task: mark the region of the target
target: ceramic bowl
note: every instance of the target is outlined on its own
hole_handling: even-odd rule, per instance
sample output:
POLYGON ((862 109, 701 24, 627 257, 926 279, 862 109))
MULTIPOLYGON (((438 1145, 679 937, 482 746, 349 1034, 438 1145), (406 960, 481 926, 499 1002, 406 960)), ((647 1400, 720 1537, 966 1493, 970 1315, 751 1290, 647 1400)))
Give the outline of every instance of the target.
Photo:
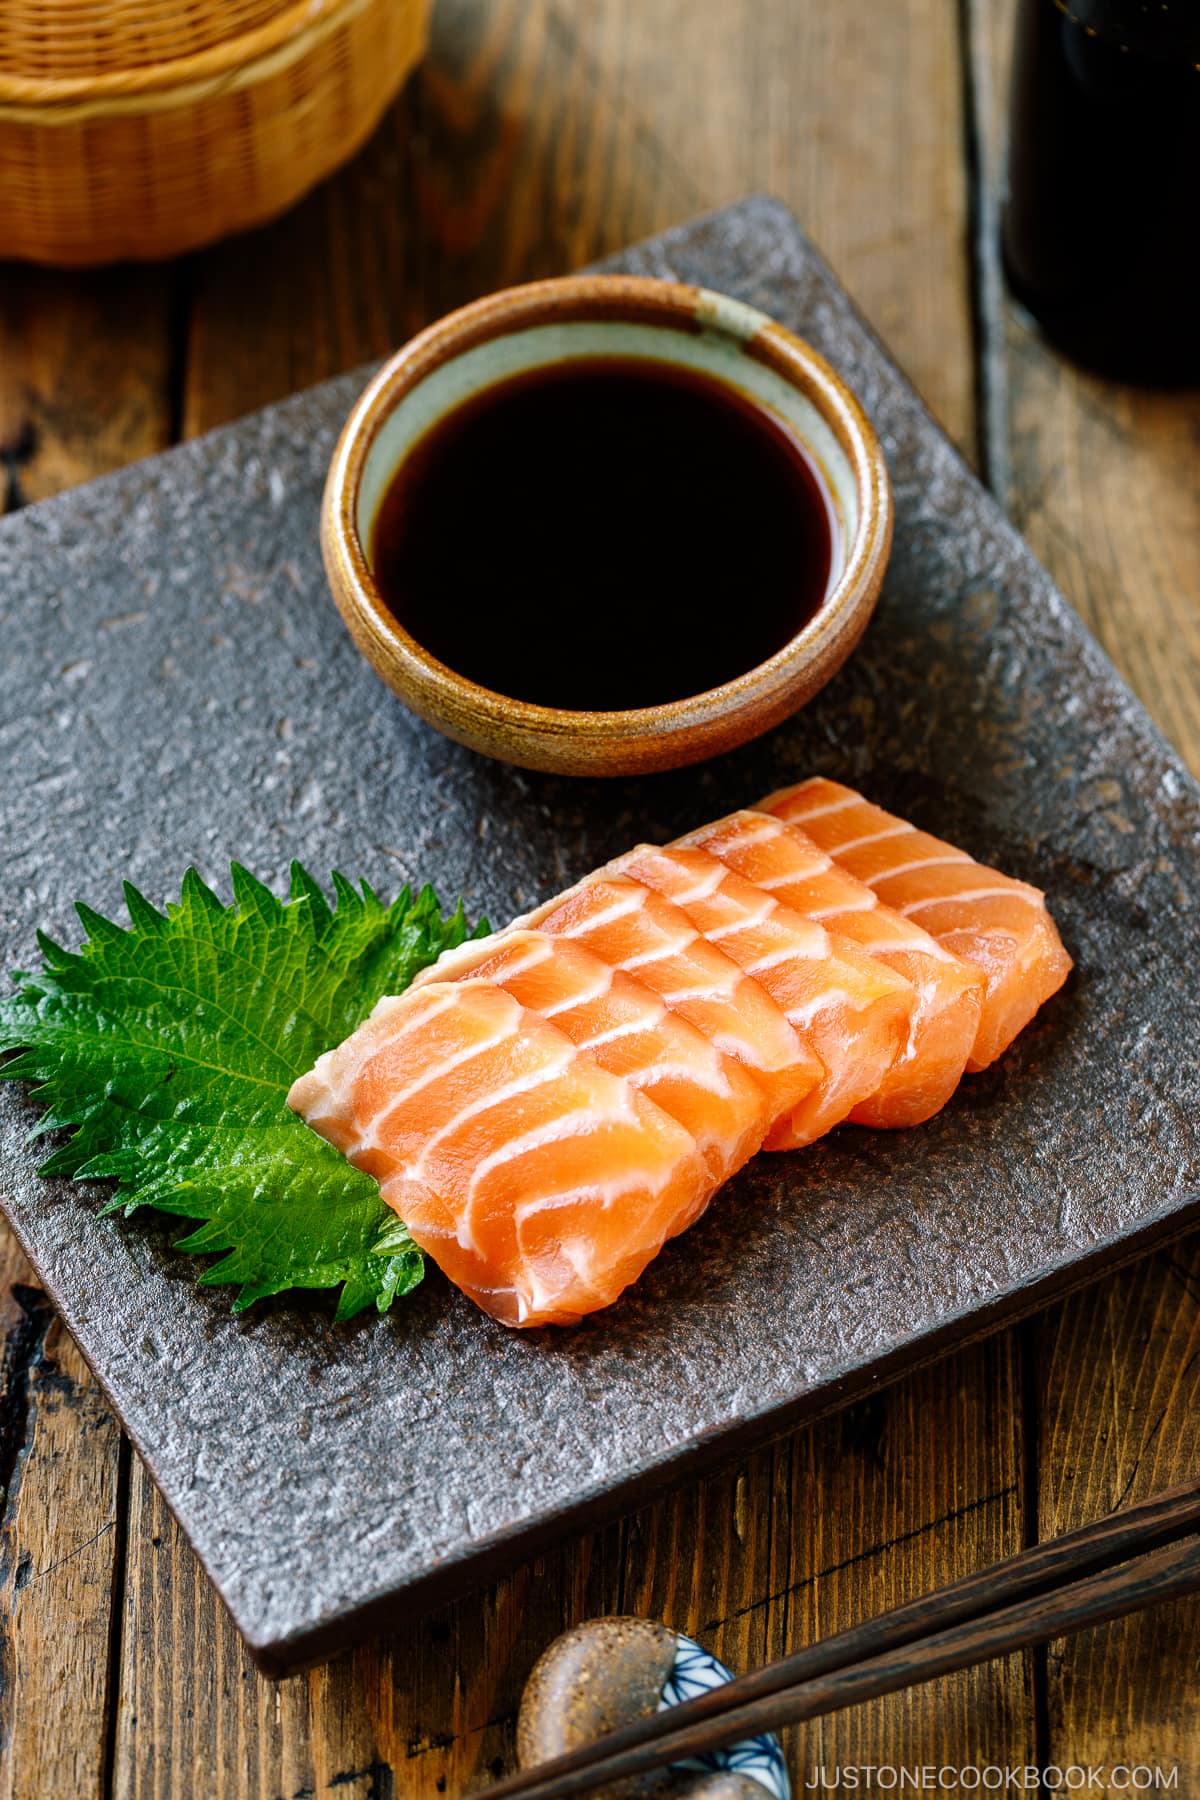
POLYGON ((505 290, 462 308, 418 334, 381 369, 350 414, 332 460, 322 507, 322 548, 334 597, 354 640, 380 676, 423 720, 476 751, 525 767, 576 775, 627 775, 684 765, 727 751, 773 727, 804 704, 840 667, 862 634, 878 596, 891 540, 892 502, 885 460, 873 429, 855 395, 809 345, 754 309, 704 289, 627 276, 573 276, 505 290), (431 656, 399 623, 382 599, 370 566, 372 528, 381 501, 409 449, 453 407, 491 384, 527 369, 607 353, 663 359, 697 369, 732 385, 785 423, 822 475, 838 530, 826 598, 810 621, 775 655, 730 682, 690 697, 628 711, 584 712, 529 703, 487 690, 431 656))

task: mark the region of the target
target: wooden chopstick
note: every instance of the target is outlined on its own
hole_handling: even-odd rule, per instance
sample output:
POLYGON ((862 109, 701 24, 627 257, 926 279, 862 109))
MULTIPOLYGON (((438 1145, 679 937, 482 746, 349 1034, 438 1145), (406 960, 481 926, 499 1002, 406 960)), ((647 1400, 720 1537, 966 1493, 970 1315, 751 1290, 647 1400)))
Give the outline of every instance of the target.
POLYGON ((491 1796, 520 1793, 522 1800, 562 1800, 595 1787, 774 1729, 837 1710, 1020 1649, 1111 1620, 1155 1602, 1200 1590, 1200 1539, 1194 1537, 1147 1554, 1121 1566, 958 1625, 791 1688, 740 1705, 713 1718, 679 1728, 669 1712, 655 1716, 677 1726, 634 1748, 607 1755, 569 1773, 491 1789, 491 1796))
POLYGON ((1161 1550, 1200 1528, 1200 1480, 1163 1493, 999 1563, 667 1711, 654 1714, 564 1756, 512 1776, 487 1790, 491 1800, 562 1800, 598 1785, 902 1687, 1094 1624, 1200 1586, 1200 1542, 1161 1550))

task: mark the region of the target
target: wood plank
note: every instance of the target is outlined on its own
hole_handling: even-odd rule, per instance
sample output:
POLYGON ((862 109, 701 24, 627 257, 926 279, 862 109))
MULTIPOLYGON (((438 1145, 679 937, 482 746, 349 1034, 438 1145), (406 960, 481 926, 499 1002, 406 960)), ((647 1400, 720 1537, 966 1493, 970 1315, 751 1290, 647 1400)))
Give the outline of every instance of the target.
POLYGON ((1194 393, 1151 392, 1114 383, 1075 367, 1043 343, 1033 324, 1003 293, 998 264, 996 198, 1002 189, 1006 97, 1014 2, 971 1, 975 104, 984 199, 979 214, 980 289, 983 300, 989 441, 998 491, 1011 516, 1160 726, 1196 772, 1200 773, 1200 461, 1196 453, 1197 410, 1194 393))
POLYGON ((197 259, 184 415, 188 432, 201 430, 390 348, 445 310, 496 286, 564 271, 756 188, 771 188, 796 210, 957 443, 974 445, 957 18, 955 0, 907 0, 888 8, 815 6, 810 0, 568 0, 444 0, 436 9, 431 56, 358 161, 276 226, 197 259))
POLYGON ((110 1620, 114 1583, 119 1578, 121 1445, 118 1429, 71 1338, 55 1317, 6 1225, 0 1223, 0 1558, 0 1800, 28 1800, 35 1794, 101 1795, 104 1791, 110 1694, 110 1620))
POLYGON ((1196 673, 1200 662, 1200 458, 1196 452, 1195 398, 1119 387, 1077 370, 1049 354, 1026 323, 1009 311, 1012 470, 1008 501, 1009 513, 1168 737, 1200 775, 1200 698, 1196 673))
MULTIPOLYGON (((7 1227, 0 1222, 0 1531, 0 1800, 23 1800, 35 1793, 100 1794, 107 1786, 111 1608, 123 1556, 125 1459, 115 1423, 71 1339, 58 1324, 7 1227)), ((172 272, 123 268, 85 276, 9 266, 0 285, 0 511, 7 511, 160 449, 171 441, 172 272)))
MULTIPOLYGON (((1080 371, 1047 347, 1002 289, 997 244, 1009 54, 1015 3, 969 7, 975 126, 982 185, 977 252, 989 468, 1012 516, 1168 736, 1200 771, 1200 469, 1195 453, 1195 396, 1140 392, 1080 371)), ((1052 1535, 1194 1473, 1200 1464, 1200 1238, 1191 1238, 1075 1297, 1031 1327, 1034 1477, 1039 1536, 1052 1535)), ((1200 1752, 1195 1729, 1200 1603, 1193 1598, 1051 1646, 1039 1663, 1039 1753, 1043 1763, 1178 1765, 1182 1792, 1200 1780, 1200 1752)))
POLYGON ((87 275, 7 266, 0 282, 0 512, 37 500, 165 447, 172 441, 172 316, 175 275, 168 269, 121 268, 87 275))
MULTIPOLYGON (((1200 1465, 1200 1236, 1139 1263, 1065 1303, 1038 1322, 1039 1420, 1039 1535, 1050 1536, 1195 1475, 1200 1465)), ((1200 1742, 1196 1725, 1200 1688, 1200 1597, 1193 1596, 1048 1646, 1045 1756, 1048 1763, 1160 1768, 1180 1793, 1193 1793, 1200 1778, 1200 1742)))
MULTIPOLYGON (((748 1647, 745 1667, 844 1628, 1020 1548, 1024 1531, 1021 1468, 1022 1419, 1018 1336, 1011 1330, 929 1369, 793 1441, 789 1530, 783 1524, 787 1606, 777 1614, 770 1642, 748 1647)), ((790 1764, 798 1784, 817 1779, 817 1771, 883 1763, 899 1768, 1017 1765, 1029 1759, 1033 1742, 1027 1669, 1018 1656, 811 1723, 790 1735, 790 1764)))
MULTIPOLYGON (((760 1664, 810 1634, 829 1632, 1019 1546, 1022 1534, 1019 1373, 1015 1335, 1009 1332, 911 1377, 861 1406, 518 1569, 490 1589, 332 1663, 274 1686, 259 1679, 154 1489, 135 1471, 115 1791, 120 1800, 158 1800, 202 1790, 214 1800, 264 1800, 282 1794, 436 1797, 472 1790, 512 1761, 515 1712, 527 1672, 547 1642, 578 1619, 621 1611, 657 1617, 700 1637, 737 1670, 760 1664)), ((1020 1657, 841 1715, 792 1735, 788 1753, 798 1781, 849 1762, 1025 1764, 1032 1756, 1032 1716, 1020 1657)))

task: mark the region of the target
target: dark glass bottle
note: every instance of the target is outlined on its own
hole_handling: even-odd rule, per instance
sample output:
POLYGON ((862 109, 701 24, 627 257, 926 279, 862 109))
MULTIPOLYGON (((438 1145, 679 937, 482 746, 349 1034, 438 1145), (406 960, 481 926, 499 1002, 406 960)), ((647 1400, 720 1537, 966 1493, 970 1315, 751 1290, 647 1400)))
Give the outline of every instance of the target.
POLYGON ((1014 53, 1009 144, 1009 191, 1001 226, 1005 268, 1013 292, 1038 320, 1048 337, 1076 359, 1120 378, 1181 385, 1200 379, 1200 0, 1020 0, 1014 53))

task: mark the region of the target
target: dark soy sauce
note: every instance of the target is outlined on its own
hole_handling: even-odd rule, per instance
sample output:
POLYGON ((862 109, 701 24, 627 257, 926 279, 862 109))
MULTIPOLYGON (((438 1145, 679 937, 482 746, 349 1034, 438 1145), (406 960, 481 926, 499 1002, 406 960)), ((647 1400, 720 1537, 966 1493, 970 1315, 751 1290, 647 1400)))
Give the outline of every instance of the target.
POLYGON ((806 455, 783 427, 723 382, 662 362, 616 357, 578 358, 506 379, 457 407, 418 441, 398 470, 374 524, 372 560, 379 591, 398 620, 429 653, 458 673, 506 696, 559 708, 621 710, 676 700, 726 683, 773 655, 816 613, 826 593, 835 544, 826 493, 806 455))

